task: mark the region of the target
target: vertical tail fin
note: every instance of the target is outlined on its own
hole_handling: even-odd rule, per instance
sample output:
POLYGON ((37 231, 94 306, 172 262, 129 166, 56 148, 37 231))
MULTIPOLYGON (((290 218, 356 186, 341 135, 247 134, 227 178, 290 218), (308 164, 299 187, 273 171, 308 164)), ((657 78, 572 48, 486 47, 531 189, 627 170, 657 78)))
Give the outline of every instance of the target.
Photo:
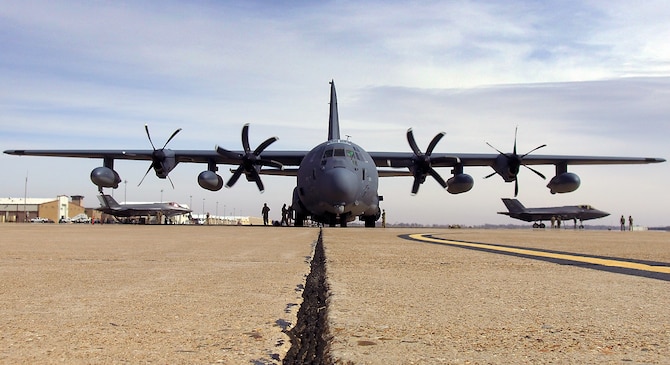
POLYGON ((112 209, 119 208, 120 206, 111 195, 102 194, 98 196, 98 198, 102 206, 108 208, 112 209))
POLYGON ((505 205, 510 213, 520 213, 526 210, 525 206, 519 201, 517 199, 513 199, 503 198, 502 200, 505 205))
POLYGON ((331 80, 330 85, 331 85, 330 102, 329 127, 328 136, 328 140, 333 140, 340 139, 339 118, 338 113, 337 100, 335 88, 334 80, 331 80))

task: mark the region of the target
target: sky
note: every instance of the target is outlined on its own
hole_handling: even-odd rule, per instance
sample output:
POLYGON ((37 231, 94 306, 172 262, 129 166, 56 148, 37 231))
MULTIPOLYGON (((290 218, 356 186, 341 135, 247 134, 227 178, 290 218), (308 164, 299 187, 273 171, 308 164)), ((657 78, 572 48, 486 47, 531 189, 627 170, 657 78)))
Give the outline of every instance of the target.
MULTIPOLYGON (((507 153, 512 151, 516 126, 520 154, 546 143, 540 154, 654 157, 669 158, 670 112, 670 1, 645 1, 631 6, 630 1, 287 1, 9 1, 0 10, 0 149, 151 149, 143 127, 148 123, 154 143, 161 147, 176 128, 184 128, 169 144, 168 148, 211 150, 216 145, 239 150, 242 125, 249 123, 252 148, 273 135, 280 139, 267 150, 309 150, 327 138, 329 81, 336 80, 341 133, 368 151, 410 151, 405 134, 410 126, 423 150, 436 133, 447 132, 434 152, 495 153, 486 142, 507 153)), ((524 168, 519 175, 519 200, 529 207, 589 204, 612 214, 594 223, 617 225, 620 215, 633 215, 636 225, 670 226, 670 162, 666 164, 568 167, 582 179, 581 187, 573 193, 551 195, 543 179, 524 168)), ((175 201, 192 205, 196 213, 258 215, 264 202, 271 206, 270 218, 279 220, 282 203, 290 204, 295 177, 263 176, 266 191, 261 195, 254 184, 241 179, 233 188, 212 192, 199 188, 196 178, 206 165, 181 163, 170 175, 175 186, 151 174, 138 186, 150 162, 115 161, 115 168, 126 182, 113 192, 118 201, 175 201)), ((451 196, 429 177, 416 196, 410 194, 412 180, 408 177, 381 178, 379 190, 389 223, 456 224, 469 225, 523 223, 495 213, 505 210, 500 198, 514 196, 514 183, 506 183, 498 176, 484 179, 492 170, 488 166, 465 169, 476 181, 471 192, 451 196)), ((84 206, 97 206, 97 188, 89 179, 90 170, 103 164, 101 160, 1 155, 1 197, 52 197, 63 194, 85 196, 84 206)), ((554 166, 538 166, 548 179, 554 174, 554 166)), ((225 181, 234 166, 218 166, 225 181)), ((451 169, 438 169, 446 181, 451 169)))

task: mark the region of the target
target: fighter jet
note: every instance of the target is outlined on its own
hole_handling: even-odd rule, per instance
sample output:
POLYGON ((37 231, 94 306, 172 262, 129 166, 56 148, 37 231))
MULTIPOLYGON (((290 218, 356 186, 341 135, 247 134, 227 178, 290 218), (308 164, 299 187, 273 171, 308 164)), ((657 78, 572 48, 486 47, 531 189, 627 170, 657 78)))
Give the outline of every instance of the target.
POLYGON ((495 171, 487 177, 497 174, 507 183, 514 182, 515 197, 519 189, 518 176, 523 166, 545 180, 545 175, 529 166, 534 165, 555 165, 555 174, 546 185, 552 194, 572 192, 579 187, 581 180, 577 174, 568 171, 569 165, 644 164, 664 162, 664 158, 557 155, 537 155, 531 153, 546 146, 541 145, 524 154, 517 153, 516 133, 512 153, 506 153, 493 147, 497 153, 446 153, 434 152, 438 143, 445 135, 444 131, 435 135, 425 150, 421 150, 415 140, 412 128, 407 129, 406 136, 411 151, 369 152, 348 139, 341 139, 335 83, 330 80, 330 111, 327 140, 308 150, 289 151, 265 150, 279 138, 271 136, 252 150, 249 141, 249 124, 243 125, 241 137, 243 150, 232 151, 219 146, 211 150, 173 150, 166 147, 181 129, 177 129, 161 148, 156 148, 145 124, 145 130, 152 149, 135 150, 127 149, 92 150, 5 150, 6 154, 25 156, 46 156, 102 159, 102 165, 91 170, 90 178, 102 194, 102 188, 117 188, 122 180, 114 167, 115 159, 151 161, 145 176, 153 169, 157 177, 165 180, 178 163, 199 163, 207 166, 197 177, 198 184, 204 189, 218 192, 224 185, 223 177, 218 174, 218 164, 237 166, 224 186, 231 188, 243 174, 247 181, 255 183, 261 193, 265 189, 260 175, 279 175, 297 178, 292 200, 292 207, 296 215, 294 221, 296 226, 302 226, 306 219, 334 226, 338 224, 343 227, 355 219, 365 222, 365 227, 374 227, 381 214, 378 184, 380 177, 397 176, 413 177, 410 193, 415 196, 429 175, 450 194, 460 194, 471 190, 475 179, 464 171, 464 167, 489 166, 495 171), (445 180, 435 168, 451 168, 451 176, 445 180))
POLYGON ((558 207, 526 208, 518 199, 501 198, 509 212, 498 212, 498 214, 508 215, 513 218, 522 220, 528 222, 535 222, 532 228, 545 228, 543 221, 549 221, 553 217, 562 221, 569 220, 574 220, 576 229, 577 224, 576 221, 579 220, 579 228, 584 228, 582 221, 587 220, 601 218, 609 215, 609 213, 596 209, 589 205, 562 206, 558 207))
POLYGON ((110 195, 102 194, 98 196, 101 206, 96 210, 118 217, 152 216, 160 214, 164 216, 170 217, 189 213, 193 211, 187 207, 174 202, 148 203, 134 203, 120 204, 110 195))

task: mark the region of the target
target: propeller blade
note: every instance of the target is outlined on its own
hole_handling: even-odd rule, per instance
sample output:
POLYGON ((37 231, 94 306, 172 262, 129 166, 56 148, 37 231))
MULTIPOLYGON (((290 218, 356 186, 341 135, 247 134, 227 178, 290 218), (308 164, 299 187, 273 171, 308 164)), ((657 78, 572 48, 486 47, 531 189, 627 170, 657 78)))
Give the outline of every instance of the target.
POLYGON ((412 188, 411 193, 411 195, 415 195, 418 193, 419 187, 421 183, 420 178, 415 176, 414 179, 412 188))
POLYGON ((161 149, 156 149, 156 148, 152 140, 148 126, 148 124, 145 124, 145 131, 148 139, 152 147, 153 151, 151 158, 152 162, 138 185, 139 187, 152 168, 157 171, 157 176, 160 172, 160 177, 168 177, 174 190, 174 185, 171 179, 169 178, 168 173, 165 169, 166 165, 165 164, 167 157, 165 151, 164 151, 167 145, 182 129, 180 128, 174 131, 165 143, 161 149))
POLYGON ((264 166, 269 166, 277 168, 283 170, 284 166, 280 162, 272 160, 263 159, 259 159, 258 161, 257 159, 257 164, 264 166))
POLYGON ((171 185, 174 190, 174 184, 170 177, 169 176, 168 174, 167 176, 166 176, 171 184, 171 185))
POLYGON ((531 150, 525 154, 519 157, 523 158, 530 154, 531 153, 539 149, 548 146, 545 144, 542 145, 537 147, 531 150))
POLYGON ((182 128, 178 128, 168 139, 164 145, 163 148, 165 148, 170 141, 182 130, 182 128))
POLYGON ((443 188, 447 188, 447 184, 441 176, 431 167, 429 170, 429 173, 443 188))
POLYGON ((431 155, 433 150, 441 139, 441 138, 445 136, 447 134, 444 132, 440 132, 432 139, 427 149, 426 154, 426 155, 430 156, 431 155))
POLYGON ((517 138, 518 126, 516 126, 515 131, 514 145, 513 150, 513 155, 517 155, 517 138))
POLYGON ((240 165, 233 174, 226 184, 226 187, 230 188, 231 187, 235 184, 243 172, 244 170, 244 166, 242 165, 240 165))
POLYGON ((424 154, 420 151, 414 137, 412 128, 409 128, 406 133, 408 142, 411 148, 415 155, 420 156, 424 154))
POLYGON ((153 164, 151 164, 147 170, 143 177, 140 181, 138 185, 138 188, 142 183, 143 181, 146 177, 153 167, 153 164))
POLYGON ((264 191, 264 186, 258 173, 256 169, 252 169, 251 176, 252 174, 252 180, 254 180, 260 192, 263 193, 264 191))
POLYGON ((527 168, 536 174, 541 177, 541 178, 546 180, 546 178, 543 174, 536 170, 526 165, 522 165, 527 168))
POLYGON ((249 139, 248 135, 249 127, 249 123, 247 123, 243 126, 242 133, 242 143, 245 153, 249 153, 251 150, 249 144, 249 139))
POLYGON ((498 173, 494 171, 494 172, 484 177, 484 179, 490 178, 491 177, 497 174, 498 173))
POLYGON ((153 149, 153 150, 157 150, 156 149, 152 141, 150 134, 149 129, 147 124, 145 124, 145 130, 148 138, 153 149))
POLYGON ((262 143, 254 150, 253 154, 257 156, 261 154, 265 149, 266 148, 273 143, 278 140, 278 137, 273 137, 269 138, 262 143))
POLYGON ((486 142, 487 145, 499 153, 499 154, 507 156, 506 155, 506 154, 502 152, 492 145, 490 143, 486 142))
POLYGON ((514 197, 517 197, 519 188, 518 185, 518 179, 515 179, 515 190, 514 197))

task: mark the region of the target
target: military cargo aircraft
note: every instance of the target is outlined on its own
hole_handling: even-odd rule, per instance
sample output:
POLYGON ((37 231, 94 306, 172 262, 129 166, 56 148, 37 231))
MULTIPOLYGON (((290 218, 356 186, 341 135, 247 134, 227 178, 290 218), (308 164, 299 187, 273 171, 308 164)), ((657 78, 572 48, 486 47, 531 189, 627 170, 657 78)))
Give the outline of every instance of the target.
POLYGON ((111 195, 102 194, 98 196, 101 206, 96 210, 118 217, 154 216, 160 214, 167 217, 172 217, 178 215, 187 214, 193 211, 187 207, 174 202, 146 203, 130 203, 120 204, 111 195))
POLYGON ((515 199, 503 198, 502 200, 509 212, 498 212, 498 214, 508 215, 513 218, 529 222, 535 222, 533 225, 534 228, 545 228, 543 221, 549 221, 553 218, 563 221, 568 220, 574 220, 576 229, 577 224, 576 220, 580 220, 579 228, 584 228, 582 221, 587 220, 600 218, 608 216, 609 213, 596 209, 589 205, 582 205, 538 208, 526 208, 519 200, 515 199))
POLYGON ((529 165, 554 165, 556 173, 547 185, 552 194, 572 192, 580 186, 580 176, 567 170, 568 165, 643 164, 663 162, 663 158, 569 156, 561 155, 530 155, 544 144, 521 156, 516 150, 516 134, 512 153, 504 153, 496 149, 496 154, 433 153, 445 133, 438 133, 430 142, 424 153, 418 146, 411 128, 407 130, 406 135, 411 152, 368 152, 348 139, 341 139, 335 83, 330 81, 330 114, 327 140, 308 151, 265 151, 278 137, 271 137, 252 150, 249 143, 249 124, 244 124, 241 135, 243 150, 233 151, 217 146, 212 150, 172 150, 165 147, 181 129, 177 129, 159 150, 153 145, 148 126, 144 128, 153 150, 6 150, 6 154, 25 156, 46 156, 102 159, 103 165, 92 170, 90 178, 100 191, 104 188, 117 188, 122 179, 114 168, 114 159, 152 161, 144 177, 153 169, 157 177, 165 180, 178 163, 203 163, 208 167, 197 176, 198 184, 205 189, 218 192, 224 185, 223 178, 217 173, 219 164, 238 166, 224 186, 232 187, 244 173, 248 181, 255 183, 260 191, 264 191, 261 174, 298 177, 293 191, 292 206, 296 215, 294 221, 296 226, 302 226, 306 219, 334 226, 338 224, 343 226, 357 218, 365 223, 365 227, 374 227, 381 214, 379 203, 382 198, 378 194, 378 178, 390 176, 413 176, 411 195, 416 194, 429 175, 452 195, 470 191, 474 184, 474 179, 463 171, 466 166, 491 166, 494 171, 490 176, 497 174, 506 182, 515 182, 515 197, 518 192, 518 174, 522 165, 544 179, 543 175, 529 165), (437 171, 437 167, 450 167, 452 176, 445 181, 437 171))

